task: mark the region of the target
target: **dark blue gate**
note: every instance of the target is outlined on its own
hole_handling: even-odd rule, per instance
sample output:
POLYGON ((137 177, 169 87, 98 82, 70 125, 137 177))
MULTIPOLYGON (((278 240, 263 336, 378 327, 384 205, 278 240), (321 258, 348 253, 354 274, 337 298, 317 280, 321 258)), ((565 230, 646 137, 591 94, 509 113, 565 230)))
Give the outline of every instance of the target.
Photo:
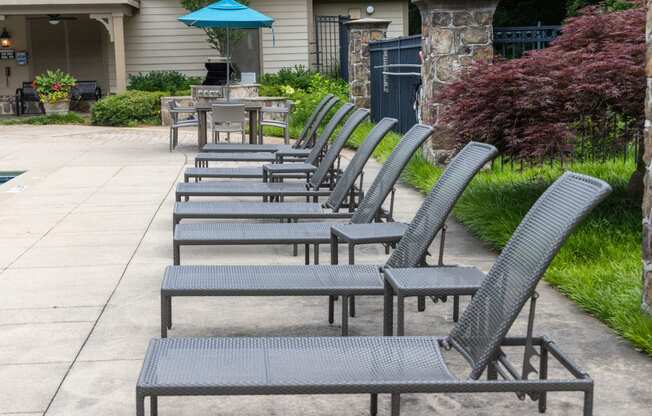
POLYGON ((375 123, 384 117, 392 117, 400 120, 397 129, 401 132, 407 132, 417 121, 416 102, 421 82, 419 51, 421 50, 421 35, 403 37, 374 42, 370 42, 371 86, 371 118, 375 123))

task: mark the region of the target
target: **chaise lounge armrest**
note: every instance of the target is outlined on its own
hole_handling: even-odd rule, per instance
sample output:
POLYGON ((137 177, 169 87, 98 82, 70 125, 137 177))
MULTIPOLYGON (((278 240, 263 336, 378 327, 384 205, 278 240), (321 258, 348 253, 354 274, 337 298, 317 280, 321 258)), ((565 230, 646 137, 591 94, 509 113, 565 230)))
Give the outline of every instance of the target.
POLYGON ((311 149, 284 149, 276 152, 275 153, 276 158, 278 162, 282 162, 284 158, 300 158, 304 159, 308 157, 311 152, 311 149))
POLYGON ((336 238, 341 243, 355 244, 390 243, 396 243, 401 239, 408 226, 407 224, 395 222, 381 223, 344 224, 337 224, 331 227, 331 235, 336 238))
POLYGON ((305 174, 307 178, 311 174, 315 172, 317 168, 313 165, 308 163, 291 163, 289 164, 268 164, 263 166, 263 181, 266 182, 270 179, 277 175, 294 174, 305 174))
POLYGON ((389 268, 384 269, 385 280, 391 285, 395 293, 404 296, 450 296, 454 295, 463 296, 472 296, 479 289, 486 275, 476 267, 468 266, 437 266, 435 267, 405 268, 389 268))

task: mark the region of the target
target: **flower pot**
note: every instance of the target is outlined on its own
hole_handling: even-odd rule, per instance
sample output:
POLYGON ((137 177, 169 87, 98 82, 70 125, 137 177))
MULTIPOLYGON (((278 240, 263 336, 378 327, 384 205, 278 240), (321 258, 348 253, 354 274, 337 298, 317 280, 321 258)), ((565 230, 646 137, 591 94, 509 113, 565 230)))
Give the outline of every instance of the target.
POLYGON ((46 115, 64 115, 69 113, 70 104, 70 100, 61 100, 63 101, 58 101, 54 103, 48 103, 47 101, 43 103, 46 115))

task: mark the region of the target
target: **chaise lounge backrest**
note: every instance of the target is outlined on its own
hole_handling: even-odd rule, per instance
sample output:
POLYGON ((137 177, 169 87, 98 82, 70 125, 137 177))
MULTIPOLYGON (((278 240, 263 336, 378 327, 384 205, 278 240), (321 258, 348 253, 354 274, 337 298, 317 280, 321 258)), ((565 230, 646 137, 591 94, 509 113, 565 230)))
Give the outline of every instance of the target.
POLYGON ((368 117, 370 113, 368 109, 357 109, 347 120, 344 124, 334 140, 329 147, 326 153, 319 163, 317 168, 311 178, 309 182, 311 186, 316 189, 325 181, 329 172, 332 168, 339 154, 351 135, 358 126, 368 117))
POLYGON ((452 159, 416 214, 398 245, 386 263, 386 267, 403 268, 418 267, 425 258, 428 248, 444 224, 455 204, 478 171, 498 154, 497 149, 492 145, 474 142, 470 142, 452 159))
POLYGON ((352 103, 346 103, 341 106, 331 118, 322 131, 318 138, 315 142, 308 156, 306 157, 305 162, 310 164, 317 165, 324 148, 328 145, 328 141, 338 126, 344 119, 348 113, 352 111, 355 107, 352 103))
POLYGON ((381 208, 383 203, 394 186, 404 168, 414 153, 421 145, 432 133, 432 127, 420 124, 416 124, 403 137, 382 166, 351 219, 351 223, 368 223, 372 221, 381 208))
POLYGON ((397 119, 387 117, 380 120, 372 129, 356 151, 353 157, 342 174, 338 179, 336 185, 325 204, 325 206, 336 211, 340 209, 350 192, 356 180, 361 173, 366 163, 371 156, 374 150, 387 133, 398 123, 397 119))
POLYGON ((311 140, 326 113, 337 103, 338 99, 332 94, 327 94, 317 105, 306 122, 302 131, 293 147, 298 148, 305 148, 311 140))
POLYGON ((584 219, 586 215, 610 193, 611 189, 609 185, 601 180, 571 172, 567 172, 548 188, 528 212, 497 259, 481 286, 448 337, 449 344, 462 353, 472 366, 469 378, 478 379, 490 361, 494 359, 503 340, 526 302, 534 293, 536 286, 550 263, 572 230, 584 219))

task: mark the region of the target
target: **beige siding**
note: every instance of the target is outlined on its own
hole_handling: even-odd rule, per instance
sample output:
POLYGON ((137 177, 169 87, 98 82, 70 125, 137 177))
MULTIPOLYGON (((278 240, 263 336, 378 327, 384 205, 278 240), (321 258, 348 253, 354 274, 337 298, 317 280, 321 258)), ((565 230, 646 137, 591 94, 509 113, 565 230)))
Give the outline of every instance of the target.
POLYGON ((205 74, 204 64, 207 58, 219 54, 207 44, 205 32, 200 29, 187 27, 175 19, 188 12, 180 6, 179 0, 143 0, 140 4, 140 10, 134 16, 126 18, 125 36, 127 69, 128 74, 158 70, 177 70, 193 76, 201 76, 205 74))
POLYGON ((275 72, 284 67, 292 67, 296 65, 302 65, 308 67, 309 63, 308 45, 309 39, 309 3, 313 0, 251 0, 250 6, 275 19, 274 27, 275 39, 275 45, 272 41, 272 32, 268 29, 262 29, 262 66, 264 72, 275 72))
POLYGON ((407 1, 390 0, 388 1, 348 1, 326 0, 315 1, 314 12, 315 15, 329 16, 348 15, 350 9, 359 9, 361 18, 370 17, 380 19, 388 20, 392 22, 388 29, 388 37, 395 37, 407 35, 408 24, 406 20, 407 16, 407 1), (366 14, 366 9, 370 4, 375 8, 375 12, 371 15, 366 14))

